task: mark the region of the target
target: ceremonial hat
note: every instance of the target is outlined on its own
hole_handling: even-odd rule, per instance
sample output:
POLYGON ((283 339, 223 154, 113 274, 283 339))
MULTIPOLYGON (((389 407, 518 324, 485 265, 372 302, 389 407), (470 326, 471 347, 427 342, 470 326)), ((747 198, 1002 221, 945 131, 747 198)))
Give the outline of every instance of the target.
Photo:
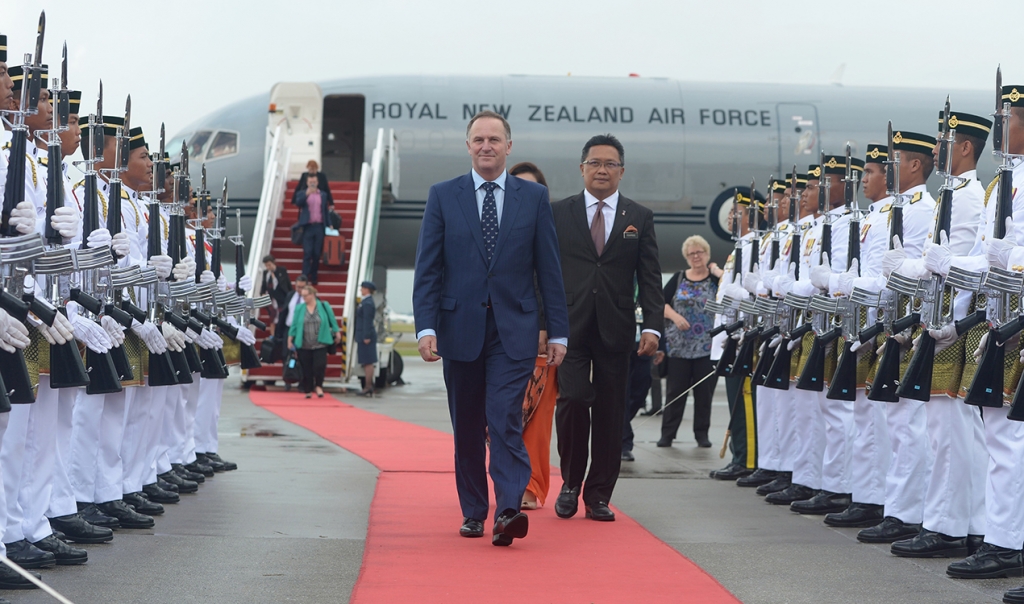
MULTIPOLYGON (((102 124, 104 136, 115 136, 118 127, 123 127, 124 123, 123 117, 115 116, 102 116, 102 124)), ((87 136, 88 117, 80 121, 83 137, 87 136)), ((95 125, 99 126, 101 124, 98 123, 95 125)))
MULTIPOLYGON (((12 66, 8 68, 8 73, 13 83, 13 90, 21 90, 25 78, 24 75, 23 66, 12 66)), ((42 72, 41 85, 42 88, 47 88, 48 84, 48 65, 42 65, 41 68, 42 72)))
POLYGON ((7 62, 7 36, 0 34, 0 62, 7 62))
MULTIPOLYGON (((742 206, 747 207, 751 205, 751 196, 745 195, 741 192, 737 191, 735 195, 735 200, 738 205, 742 206)), ((764 201, 755 197, 757 203, 757 209, 763 211, 764 207, 764 201)))
POLYGON ((925 134, 906 131, 896 131, 893 135, 893 144, 895 150, 921 153, 930 155, 936 144, 936 138, 925 134))
POLYGON ((1009 102, 1012 107, 1024 107, 1024 85, 1010 85, 1002 87, 1002 98, 1003 102, 1009 102))
MULTIPOLYGON (((809 176, 806 174, 802 174, 798 173, 796 176, 796 189, 805 189, 807 185, 809 176)), ((787 187, 792 181, 793 175, 794 174, 790 173, 786 175, 785 180, 787 187)))
POLYGON ((888 159, 888 149, 887 145, 872 143, 867 144, 867 150, 865 158, 865 163, 871 163, 884 164, 888 159))
MULTIPOLYGON (((840 175, 845 176, 846 172, 846 159, 845 155, 826 155, 822 173, 832 175, 840 175)), ((863 171, 864 163, 861 159, 851 158, 852 170, 863 171)))
POLYGON ((146 142, 144 138, 143 132, 141 127, 134 127, 130 129, 129 149, 132 150, 146 146, 146 142))
POLYGON ((368 290, 375 291, 377 289, 375 285, 372 281, 363 281, 360 286, 363 288, 370 289, 368 290))
POLYGON ((819 180, 822 173, 822 169, 820 165, 817 164, 808 166, 807 180, 819 180))
MULTIPOLYGON (((69 102, 69 113, 72 115, 78 115, 79 113, 81 102, 82 92, 78 91, 68 90, 69 102)), ((54 99, 52 96, 48 99, 51 106, 54 104, 54 99)))
MULTIPOLYGON (((978 138, 985 142, 990 132, 993 122, 986 118, 970 114, 958 112, 950 112, 949 123, 949 127, 960 133, 978 138)), ((938 119, 938 129, 940 133, 943 130, 944 122, 944 111, 940 111, 938 119)))
POLYGON ((788 187, 788 181, 776 180, 772 182, 772 193, 784 192, 788 187))

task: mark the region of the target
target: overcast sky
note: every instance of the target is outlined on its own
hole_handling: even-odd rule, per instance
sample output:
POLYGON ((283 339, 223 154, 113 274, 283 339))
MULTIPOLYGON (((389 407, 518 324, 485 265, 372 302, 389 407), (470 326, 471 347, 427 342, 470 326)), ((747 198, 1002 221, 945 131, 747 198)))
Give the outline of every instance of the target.
POLYGON ((1019 0, 959 2, 921 0, 838 2, 691 0, 522 0, 490 4, 474 0, 375 0, 371 2, 308 0, 269 2, 262 0, 104 0, 100 3, 64 0, 0 0, 0 31, 9 38, 9 65, 32 49, 39 10, 48 11, 44 62, 58 66, 62 42, 68 41, 70 87, 84 90, 83 114, 94 110, 97 81, 103 78, 108 113, 120 113, 126 93, 133 97, 133 122, 154 133, 165 120, 169 137, 193 120, 232 101, 267 91, 276 81, 316 81, 366 74, 508 74, 625 76, 630 73, 688 80, 737 82, 828 83, 843 63, 842 84, 990 89, 997 63, 1002 63, 1006 83, 1024 82, 1024 56, 1011 40, 1010 23, 1021 24, 1024 8, 1019 0), (991 23, 1007 23, 1002 32, 991 29, 991 23))

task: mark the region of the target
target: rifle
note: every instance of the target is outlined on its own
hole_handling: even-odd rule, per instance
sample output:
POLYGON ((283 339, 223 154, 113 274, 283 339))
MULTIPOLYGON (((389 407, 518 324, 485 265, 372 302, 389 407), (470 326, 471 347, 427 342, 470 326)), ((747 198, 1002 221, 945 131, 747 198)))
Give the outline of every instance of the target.
MULTIPOLYGON (((238 318, 240 328, 247 328, 247 324, 252 324, 261 329, 266 329, 266 325, 253 316, 256 309, 253 299, 245 296, 246 292, 241 289, 240 280, 245 275, 244 256, 244 245, 241 221, 241 210, 236 208, 236 220, 237 234, 228 238, 235 246, 235 257, 236 281, 235 292, 241 305, 241 312, 235 314, 238 318)), ((240 342, 240 365, 243 370, 258 368, 263 366, 254 345, 240 342)))
POLYGON ((28 128, 25 122, 26 116, 37 113, 43 72, 41 57, 45 32, 45 11, 40 13, 34 57, 26 53, 22 67, 23 82, 20 91, 19 110, 11 112, 13 120, 8 122, 11 128, 12 136, 10 144, 9 164, 2 208, 0 212, 0 237, 17 237, 21 234, 9 223, 11 213, 19 203, 25 200, 26 153, 28 149, 28 128))
MULTIPOLYGON (((190 191, 187 150, 183 141, 182 162, 172 176, 172 199, 168 220, 168 234, 167 253, 172 259, 172 265, 176 265, 187 257, 187 252, 184 207, 190 200, 190 191)), ((188 324, 182 317, 179 308, 188 305, 189 286, 194 286, 194 282, 191 278, 180 281, 172 273, 171 280, 166 285, 162 320, 171 323, 172 327, 184 331, 188 324)), ((186 351, 191 347, 187 346, 180 351, 167 351, 175 369, 179 385, 193 383, 192 373, 201 369, 198 357, 191 359, 186 351)))
MULTIPOLYGON (((736 359, 737 349, 737 341, 730 336, 743 327, 743 321, 738 319, 739 301, 724 296, 722 303, 726 309, 723 315, 723 322, 710 331, 710 337, 714 337, 724 330, 728 336, 724 344, 723 352, 716 366, 716 375, 725 376, 731 375, 731 368, 736 359)), ((737 283, 741 280, 743 257, 743 243, 741 235, 738 198, 739 194, 738 189, 734 191, 731 228, 734 245, 732 275, 732 282, 737 283)))

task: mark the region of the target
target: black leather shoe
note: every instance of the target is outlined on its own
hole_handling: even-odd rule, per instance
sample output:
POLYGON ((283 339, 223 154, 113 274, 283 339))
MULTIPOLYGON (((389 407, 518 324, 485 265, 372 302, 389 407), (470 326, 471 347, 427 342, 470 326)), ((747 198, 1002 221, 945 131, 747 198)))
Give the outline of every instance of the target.
POLYGON ((175 486, 179 494, 183 494, 194 493, 198 491, 198 484, 190 480, 186 480, 184 479, 172 470, 158 476, 161 479, 175 486))
POLYGON ((237 463, 224 460, 216 453, 205 453, 206 457, 210 460, 223 464, 225 471, 232 471, 238 469, 237 463))
POLYGON ((85 564, 88 559, 88 554, 86 550, 79 548, 73 547, 51 535, 32 544, 41 550, 48 552, 54 555, 57 565, 78 565, 85 564))
POLYGON ((656 414, 660 409, 661 408, 657 409, 654 409, 642 411, 639 415, 644 416, 652 416, 656 414))
POLYGON ((202 474, 204 477, 209 478, 214 476, 214 470, 210 466, 203 464, 199 463, 197 458, 197 461, 186 465, 184 467, 191 472, 202 474))
POLYGON ((7 558, 12 561, 27 569, 46 568, 52 567, 57 563, 54 554, 40 549, 26 540, 21 540, 14 542, 5 544, 7 551, 7 558))
POLYGON ((976 553, 964 559, 950 564, 947 568, 947 575, 955 578, 974 579, 981 579, 1003 577, 1011 578, 1024 576, 1024 567, 1021 550, 1007 549, 985 542, 976 553))
POLYGON ((459 531, 460 536, 470 538, 478 538, 483 537, 483 525, 482 521, 469 518, 464 518, 464 521, 459 531))
POLYGON ((513 539, 524 538, 528 533, 528 526, 529 522, 526 514, 512 509, 506 509, 495 521, 492 533, 492 545, 499 546, 508 546, 512 544, 513 539))
POLYGON ((635 460, 634 454, 630 451, 623 451, 621 454, 621 461, 627 461, 631 462, 635 460))
POLYGON ((49 519, 49 523, 55 534, 60 540, 78 543, 103 543, 110 542, 113 538, 113 531, 109 528, 94 525, 84 520, 81 513, 77 513, 49 519), (57 535, 58 530, 63 536, 57 535))
POLYGON ((837 513, 846 510, 852 502, 851 494, 834 493, 826 491, 821 491, 809 500, 792 502, 790 510, 797 513, 811 515, 824 515, 830 513, 837 513))
POLYGON ((883 520, 884 514, 882 505, 871 504, 851 503, 844 511, 836 513, 830 513, 825 516, 824 523, 828 526, 850 528, 872 527, 880 524, 883 520))
POLYGON ((167 481, 163 479, 158 476, 155 485, 161 489, 170 492, 175 493, 179 493, 177 485, 167 481))
POLYGON ((189 480, 201 484, 205 481, 205 477, 202 473, 194 472, 187 470, 183 464, 172 464, 172 471, 184 480, 189 480))
POLYGON ((92 525, 112 529, 120 528, 120 524, 117 518, 104 513, 95 504, 78 502, 79 513, 86 522, 92 525))
POLYGON ((805 486, 793 483, 790 486, 780 491, 770 494, 765 497, 765 502, 775 505, 789 505, 796 501, 801 501, 810 499, 816 495, 816 491, 805 486))
POLYGON ((155 524, 153 517, 141 514, 135 511, 129 506, 121 500, 115 500, 95 505, 103 513, 115 518, 119 521, 121 528, 142 529, 152 528, 155 524))
POLYGON ((1018 588, 1013 588, 1004 593, 1002 601, 1005 604, 1024 604, 1024 587, 1016 587, 1018 588))
MULTIPOLYGON (((7 590, 20 590, 37 589, 37 586, 23 577, 15 571, 4 565, 0 565, 0 589, 7 590)), ((37 580, 41 580, 41 576, 35 573, 31 573, 37 580)))
POLYGON ((125 494, 122 500, 138 513, 150 516, 163 515, 164 509, 162 505, 149 500, 146 496, 140 492, 125 494))
POLYGON ((791 480, 792 472, 780 472, 777 478, 766 484, 757 487, 756 494, 763 497, 776 492, 784 490, 792 484, 791 480))
POLYGON ((610 509, 606 502, 597 502, 592 505, 585 505, 585 517, 598 521, 609 522, 615 520, 615 514, 610 509))
POLYGON ((705 433, 701 435, 695 435, 695 439, 699 448, 708 448, 712 447, 712 444, 705 433))
POLYGON ((966 540, 967 552, 968 556, 972 555, 978 551, 984 542, 984 535, 968 535, 966 540))
POLYGON ((180 500, 179 494, 165 490, 154 484, 144 485, 142 491, 150 501, 163 504, 169 504, 178 503, 180 500))
POLYGON ((196 461, 200 464, 209 466, 216 472, 220 473, 226 471, 225 465, 224 464, 209 457, 204 453, 196 453, 197 459, 196 461))
POLYGON ((579 487, 571 488, 564 484, 555 503, 555 509, 556 515, 560 518, 567 519, 572 517, 578 512, 578 507, 579 487))
POLYGON ((898 541, 893 543, 890 550, 892 554, 899 557, 920 558, 963 558, 967 556, 966 537, 953 537, 924 529, 916 536, 910 539, 898 541))
POLYGON ((891 543, 901 540, 910 538, 918 534, 922 528, 920 524, 907 524, 896 518, 889 516, 885 516, 880 524, 860 531, 857 536, 858 540, 865 543, 891 543))
POLYGON ((672 443, 672 439, 667 439, 663 438, 656 442, 657 447, 671 447, 672 443))
POLYGON ((741 487, 758 487, 769 483, 773 481, 778 477, 779 473, 775 471, 757 468, 754 472, 744 477, 737 479, 736 484, 741 487))
POLYGON ((753 470, 738 464, 732 464, 721 470, 715 471, 713 478, 717 480, 728 481, 734 481, 745 476, 752 474, 753 470))

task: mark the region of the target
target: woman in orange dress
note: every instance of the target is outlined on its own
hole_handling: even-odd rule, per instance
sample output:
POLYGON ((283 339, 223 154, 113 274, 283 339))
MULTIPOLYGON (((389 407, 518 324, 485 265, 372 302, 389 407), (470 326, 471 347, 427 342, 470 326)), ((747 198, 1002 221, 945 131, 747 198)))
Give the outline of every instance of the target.
MULTIPOLYGON (((523 438, 531 463, 531 478, 523 497, 522 509, 529 510, 536 509, 544 504, 548 493, 550 482, 550 449, 553 417, 557 395, 557 368, 548 366, 546 356, 547 335, 544 324, 543 304, 538 291, 541 328, 538 345, 538 355, 534 373, 529 382, 523 404, 523 438)), ((511 175, 547 186, 544 176, 536 165, 528 162, 522 162, 512 167, 510 171, 511 175)))

